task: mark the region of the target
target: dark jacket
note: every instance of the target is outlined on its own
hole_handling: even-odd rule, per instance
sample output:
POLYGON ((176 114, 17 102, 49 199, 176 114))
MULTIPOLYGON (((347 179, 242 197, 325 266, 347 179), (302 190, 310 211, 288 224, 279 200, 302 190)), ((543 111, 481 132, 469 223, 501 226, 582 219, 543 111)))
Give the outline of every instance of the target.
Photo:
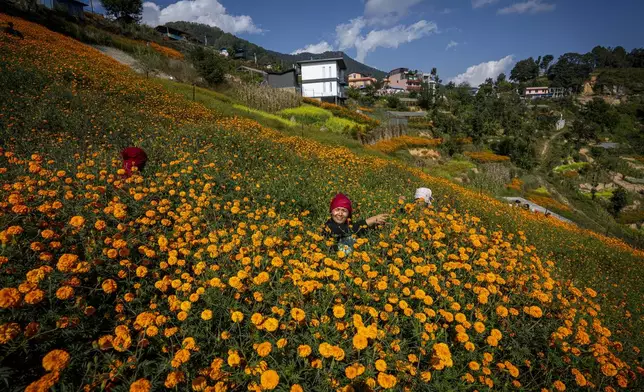
POLYGON ((338 248, 338 243, 344 243, 352 238, 353 234, 358 236, 364 234, 369 228, 365 219, 354 222, 350 222, 348 221, 342 224, 337 223, 330 218, 324 225, 324 235, 333 238, 336 242, 331 249, 336 252, 338 248))

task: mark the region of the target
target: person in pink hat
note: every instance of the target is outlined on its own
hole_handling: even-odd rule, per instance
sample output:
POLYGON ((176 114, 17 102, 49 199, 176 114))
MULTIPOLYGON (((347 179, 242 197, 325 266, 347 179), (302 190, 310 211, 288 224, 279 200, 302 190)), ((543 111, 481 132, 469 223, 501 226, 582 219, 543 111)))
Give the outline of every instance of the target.
POLYGON ((325 233, 336 240, 336 244, 332 250, 343 250, 345 254, 351 253, 355 239, 354 237, 362 234, 371 227, 384 224, 388 218, 388 214, 379 214, 366 219, 360 220, 353 222, 351 218, 353 210, 351 201, 345 194, 339 193, 332 199, 330 206, 330 211, 331 217, 325 224, 325 233))

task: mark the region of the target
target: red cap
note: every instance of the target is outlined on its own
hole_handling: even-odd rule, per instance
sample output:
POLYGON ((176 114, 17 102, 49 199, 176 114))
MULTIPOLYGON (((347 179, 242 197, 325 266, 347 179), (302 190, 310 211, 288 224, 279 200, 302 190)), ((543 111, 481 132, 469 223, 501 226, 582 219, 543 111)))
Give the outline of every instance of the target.
POLYGON ((130 177, 132 167, 135 166, 139 167, 139 168, 147 162, 147 154, 141 149, 137 147, 126 147, 121 153, 123 160, 123 168, 126 172, 126 176, 130 177))
POLYGON ((341 193, 338 193, 332 200, 330 206, 330 212, 331 212, 336 208, 342 207, 343 208, 347 209, 349 213, 350 216, 352 212, 352 204, 350 199, 345 195, 341 193))

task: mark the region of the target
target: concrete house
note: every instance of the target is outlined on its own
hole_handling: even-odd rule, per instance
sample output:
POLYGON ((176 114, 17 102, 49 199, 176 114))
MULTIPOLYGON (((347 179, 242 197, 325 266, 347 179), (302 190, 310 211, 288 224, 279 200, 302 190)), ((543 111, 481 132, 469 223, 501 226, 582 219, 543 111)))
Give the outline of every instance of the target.
POLYGON ((376 83, 377 81, 375 78, 365 75, 358 73, 352 73, 348 75, 348 83, 351 88, 363 89, 376 83))
POLYGON ((562 98, 564 95, 564 88, 558 87, 560 88, 552 87, 526 87, 524 93, 524 98, 528 99, 547 98, 562 98))
POLYGON ((301 92, 303 97, 315 98, 323 101, 337 103, 345 99, 345 71, 347 68, 343 58, 327 58, 329 59, 306 60, 297 62, 301 77, 301 92))
POLYGON ((387 76, 384 80, 384 89, 392 91, 419 91, 421 88, 421 84, 423 80, 423 75, 415 71, 411 71, 407 68, 398 68, 389 72, 387 76))

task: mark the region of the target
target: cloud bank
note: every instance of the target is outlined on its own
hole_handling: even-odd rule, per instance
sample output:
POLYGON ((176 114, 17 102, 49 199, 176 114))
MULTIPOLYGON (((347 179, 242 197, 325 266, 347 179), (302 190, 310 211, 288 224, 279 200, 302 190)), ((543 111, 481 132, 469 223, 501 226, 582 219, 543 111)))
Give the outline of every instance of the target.
POLYGON ((247 15, 242 15, 236 16, 228 14, 225 7, 217 0, 182 0, 163 8, 152 2, 147 2, 143 3, 142 22, 153 27, 174 21, 184 21, 200 23, 211 26, 215 26, 226 32, 235 34, 242 33, 260 33, 264 30, 255 25, 251 17, 247 15))
POLYGON ((554 11, 556 7, 556 4, 543 3, 542 0, 530 0, 520 3, 516 3, 504 8, 498 10, 497 13, 502 15, 515 13, 518 14, 522 14, 527 13, 534 14, 542 12, 547 12, 554 11))
POLYGON ((514 63, 515 63, 513 55, 509 55, 499 60, 486 62, 484 62, 470 67, 463 73, 449 80, 457 85, 465 82, 473 86, 477 86, 483 83, 488 78, 496 78, 500 73, 507 72, 514 63))
POLYGON ((316 54, 323 53, 329 51, 333 51, 333 47, 326 41, 322 41, 316 44, 311 44, 304 47, 291 52, 292 55, 296 55, 302 53, 311 53, 316 54))

